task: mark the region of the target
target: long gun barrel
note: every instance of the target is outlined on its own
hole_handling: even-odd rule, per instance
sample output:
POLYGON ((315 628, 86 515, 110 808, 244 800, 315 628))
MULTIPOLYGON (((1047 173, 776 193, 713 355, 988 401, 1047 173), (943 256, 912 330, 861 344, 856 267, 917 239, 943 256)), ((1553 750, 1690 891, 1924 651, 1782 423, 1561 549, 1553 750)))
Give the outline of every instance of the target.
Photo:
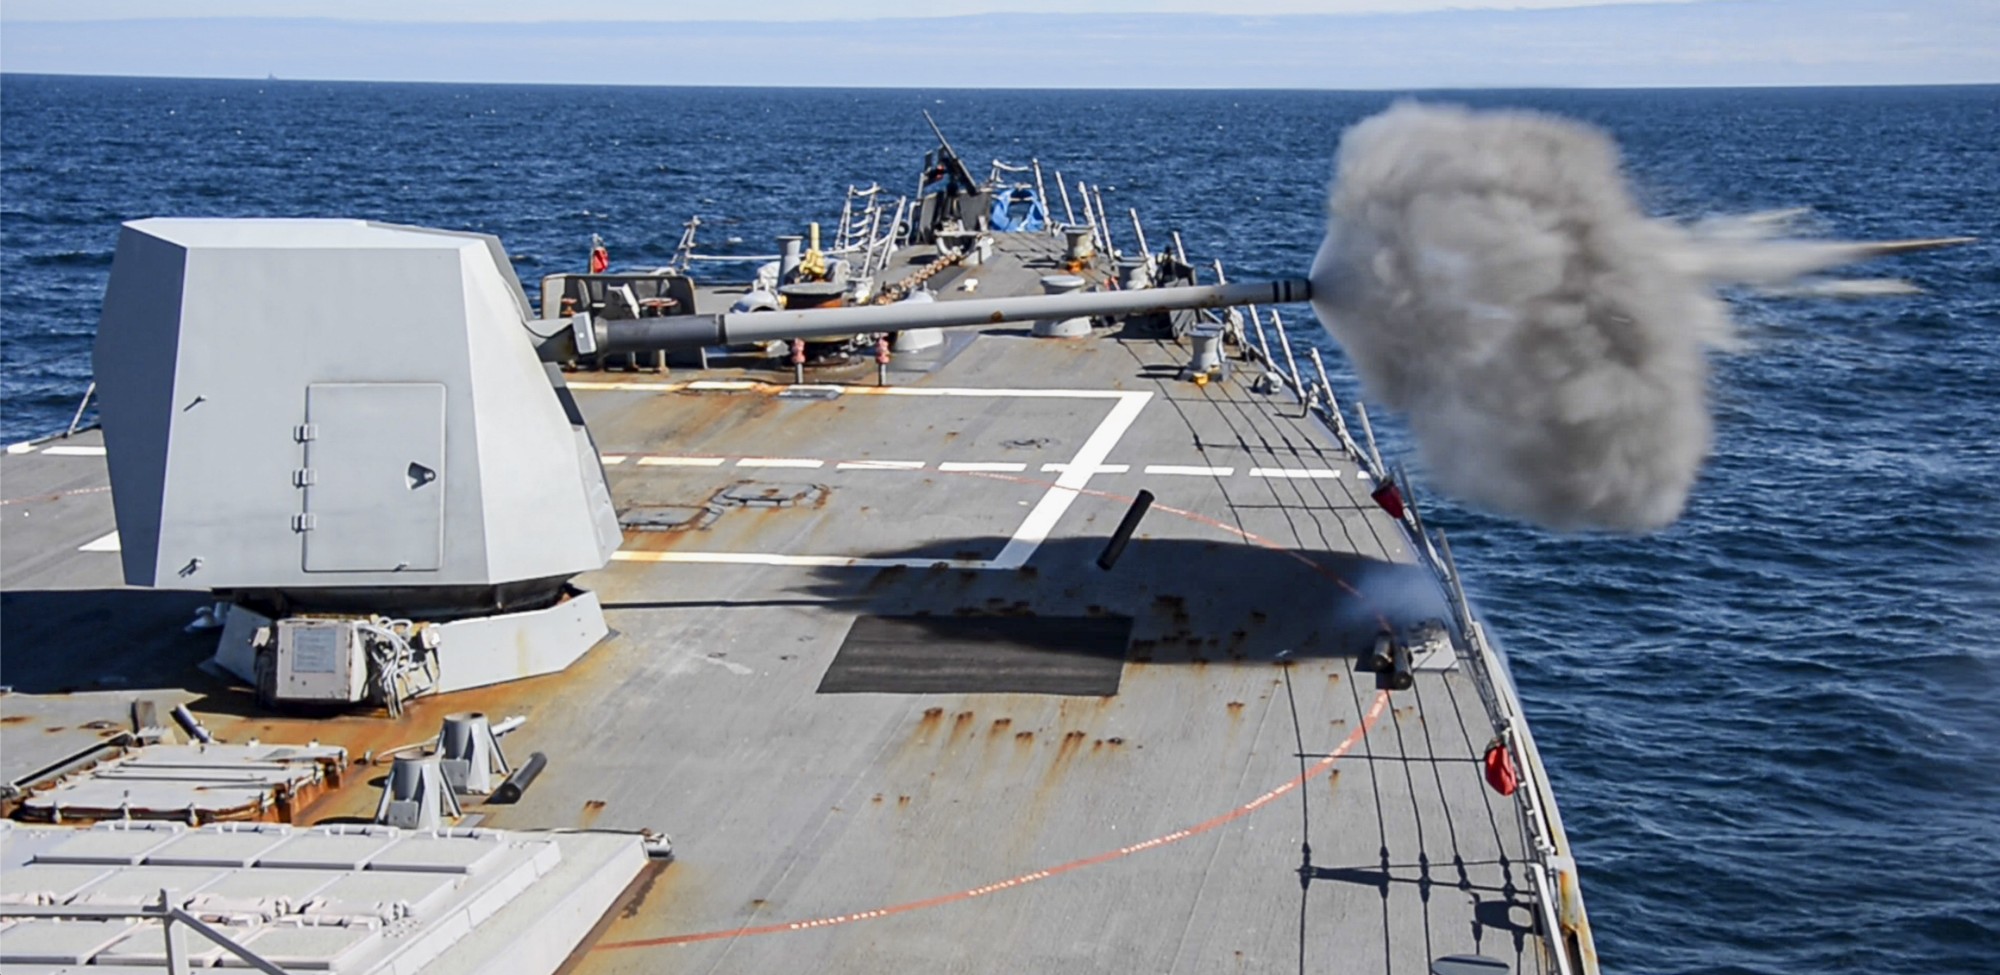
POLYGON ((926 328, 988 326, 1014 322, 1094 316, 1118 316, 1253 304, 1279 304, 1309 301, 1312 287, 1305 279, 1276 281, 928 302, 901 302, 887 305, 679 316, 591 323, 600 352, 688 349, 732 344, 926 328))

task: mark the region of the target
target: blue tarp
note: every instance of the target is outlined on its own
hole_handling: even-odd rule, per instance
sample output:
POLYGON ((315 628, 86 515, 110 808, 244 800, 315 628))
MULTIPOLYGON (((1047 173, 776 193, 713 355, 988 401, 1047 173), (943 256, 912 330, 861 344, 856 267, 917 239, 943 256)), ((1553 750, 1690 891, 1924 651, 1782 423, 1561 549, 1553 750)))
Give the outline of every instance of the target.
POLYGON ((1044 205, 1033 189, 1026 187, 1017 187, 1012 190, 995 195, 989 217, 990 228, 996 232, 1029 232, 1043 230, 1048 222, 1044 205), (1024 215, 1017 218, 1013 213, 1013 205, 1018 203, 1028 204, 1024 215))

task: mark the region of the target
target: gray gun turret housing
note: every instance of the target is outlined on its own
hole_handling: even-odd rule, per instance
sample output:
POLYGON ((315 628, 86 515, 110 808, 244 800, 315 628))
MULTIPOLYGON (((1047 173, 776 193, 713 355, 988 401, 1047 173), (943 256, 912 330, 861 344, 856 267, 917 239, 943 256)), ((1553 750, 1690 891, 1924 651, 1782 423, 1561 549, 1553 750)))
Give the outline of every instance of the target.
POLYGON ((359 221, 151 219, 124 226, 96 343, 95 362, 126 581, 141 586, 303 594, 326 589, 437 588, 468 592, 536 580, 563 579, 604 565, 620 539, 601 468, 580 420, 526 338, 527 301, 496 238, 359 221))
POLYGON ((571 576, 605 566, 621 538, 597 453, 554 367, 543 365, 524 326, 531 311, 496 238, 352 220, 149 219, 126 224, 119 239, 94 359, 125 580, 138 586, 210 590, 255 613, 234 613, 217 657, 230 669, 252 678, 255 647, 236 618, 332 612, 479 624, 443 637, 444 690, 560 668, 604 633, 595 598, 567 586, 571 576), (477 661, 477 643, 499 644, 555 622, 529 618, 542 611, 561 615, 572 638, 524 671, 477 661))

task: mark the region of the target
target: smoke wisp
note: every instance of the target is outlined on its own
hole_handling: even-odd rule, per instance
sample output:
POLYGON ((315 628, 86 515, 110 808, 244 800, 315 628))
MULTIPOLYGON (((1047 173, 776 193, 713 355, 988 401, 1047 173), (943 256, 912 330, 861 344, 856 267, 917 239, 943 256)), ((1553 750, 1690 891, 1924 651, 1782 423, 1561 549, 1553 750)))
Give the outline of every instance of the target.
POLYGON ((1730 282, 1780 288, 1806 274, 1876 253, 1870 245, 1781 238, 1790 213, 1681 224, 1645 217, 1627 189, 1614 141, 1594 127, 1544 114, 1403 104, 1353 126, 1341 139, 1329 201, 1330 229, 1313 268, 1315 311, 1352 359, 1369 396, 1407 415, 1424 461, 1442 490, 1468 502, 1556 529, 1655 530, 1676 521, 1711 445, 1707 353, 1733 344, 1734 328, 1714 288, 1730 282))

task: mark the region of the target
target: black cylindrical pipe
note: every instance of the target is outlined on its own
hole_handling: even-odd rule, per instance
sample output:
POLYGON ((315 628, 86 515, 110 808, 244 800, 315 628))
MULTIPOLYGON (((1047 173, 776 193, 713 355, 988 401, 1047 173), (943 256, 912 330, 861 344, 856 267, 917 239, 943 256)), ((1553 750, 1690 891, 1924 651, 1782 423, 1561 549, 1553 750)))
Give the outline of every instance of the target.
POLYGON ((1386 672, 1393 667, 1395 646, 1397 642, 1392 634, 1386 631, 1376 634, 1367 662, 1369 669, 1378 673, 1386 672))
POLYGON ((517 802, 546 766, 547 760, 543 752, 534 752, 497 787, 488 801, 493 803, 506 804, 517 802))
POLYGON ((1141 489, 1097 560, 1097 564, 1102 570, 1110 571, 1121 556, 1137 526, 1152 504, 1154 496, 1151 492, 1141 489))
POLYGON ((1394 650, 1391 669, 1389 673, 1389 684, 1392 689, 1400 691, 1410 689, 1414 684, 1412 654, 1407 644, 1397 640, 1394 650))

